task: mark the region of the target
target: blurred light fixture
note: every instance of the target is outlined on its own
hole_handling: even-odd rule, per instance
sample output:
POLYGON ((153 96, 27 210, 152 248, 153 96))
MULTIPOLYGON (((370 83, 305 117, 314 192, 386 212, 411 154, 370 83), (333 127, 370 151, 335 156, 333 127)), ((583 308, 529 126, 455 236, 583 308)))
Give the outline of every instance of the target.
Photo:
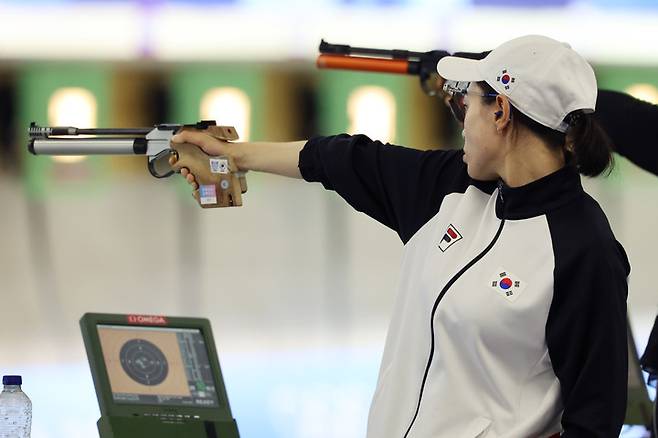
POLYGON ((347 102, 347 110, 349 125, 348 132, 352 134, 364 134, 373 139, 379 140, 385 143, 394 141, 396 132, 396 104, 394 96, 390 91, 382 87, 376 86, 362 86, 355 89, 349 96, 347 102))
POLYGON ((632 96, 638 99, 654 104, 658 104, 658 88, 653 85, 645 83, 637 83, 639 84, 634 84, 626 88, 625 91, 632 96))
MULTIPOLYGON (((49 126, 72 126, 82 128, 95 128, 97 123, 97 101, 95 96, 87 89, 78 87, 65 87, 57 89, 51 96, 48 105, 48 120, 49 126)), ((82 161, 87 157, 83 156, 53 156, 52 159, 57 162, 66 163, 73 163, 82 161)))
POLYGON ((202 97, 200 107, 200 115, 202 120, 215 120, 218 125, 223 125, 234 126, 237 132, 240 137, 240 141, 248 141, 250 136, 251 110, 251 103, 247 94, 240 89, 233 87, 220 87, 208 90, 202 97))

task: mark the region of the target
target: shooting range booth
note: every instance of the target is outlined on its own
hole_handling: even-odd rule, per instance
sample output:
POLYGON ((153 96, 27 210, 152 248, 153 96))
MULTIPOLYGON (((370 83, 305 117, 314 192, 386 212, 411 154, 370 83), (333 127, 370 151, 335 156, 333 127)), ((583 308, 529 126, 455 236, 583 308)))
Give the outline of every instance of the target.
POLYGON ((209 321, 202 318, 185 318, 161 316, 87 313, 79 320, 101 414, 97 422, 100 438, 128 438, 147 437, 170 438, 239 438, 237 424, 231 412, 209 321))

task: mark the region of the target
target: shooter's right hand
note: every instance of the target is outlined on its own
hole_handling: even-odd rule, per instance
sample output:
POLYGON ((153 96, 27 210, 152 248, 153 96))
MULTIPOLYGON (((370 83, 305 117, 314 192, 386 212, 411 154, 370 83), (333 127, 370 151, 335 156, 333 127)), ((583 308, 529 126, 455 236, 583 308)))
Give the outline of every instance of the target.
MULTIPOLYGON (((235 146, 226 141, 220 140, 203 132, 187 131, 182 131, 171 138, 172 143, 186 143, 195 145, 202 149, 207 154, 211 156, 230 156, 234 158, 237 151, 235 146)), ((187 167, 183 167, 177 164, 178 160, 176 156, 172 155, 168 161, 174 171, 180 171, 181 175, 185 178, 195 191, 198 190, 198 184, 194 176, 187 167)))

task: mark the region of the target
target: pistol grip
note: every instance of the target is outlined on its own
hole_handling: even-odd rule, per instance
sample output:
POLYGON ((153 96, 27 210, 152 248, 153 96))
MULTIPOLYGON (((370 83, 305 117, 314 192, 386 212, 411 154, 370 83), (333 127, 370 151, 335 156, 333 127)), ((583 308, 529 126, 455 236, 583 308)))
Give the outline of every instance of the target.
POLYGON ((238 176, 238 170, 232 157, 228 156, 213 157, 206 154, 202 149, 195 145, 187 143, 172 143, 171 149, 177 156, 176 169, 186 167, 194 176, 199 188, 193 195, 202 208, 212 208, 238 206, 242 205, 242 193, 246 192, 246 178, 238 176), (242 181, 244 178, 244 191, 242 181))

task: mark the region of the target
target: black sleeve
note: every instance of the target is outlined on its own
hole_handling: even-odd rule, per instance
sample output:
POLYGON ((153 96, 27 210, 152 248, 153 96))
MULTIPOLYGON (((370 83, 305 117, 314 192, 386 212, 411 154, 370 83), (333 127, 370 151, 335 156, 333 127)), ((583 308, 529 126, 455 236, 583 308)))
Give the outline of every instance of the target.
POLYGON ((460 150, 443 151, 439 150, 423 151, 373 141, 366 136, 341 134, 336 136, 311 138, 299 153, 299 168, 304 180, 311 182, 321 182, 326 189, 335 191, 357 210, 364 213, 397 232, 405 244, 422 225, 438 212, 443 197, 448 193, 465 190, 469 180, 460 150))
POLYGON ((658 374, 658 318, 657 316, 650 334, 648 343, 640 361, 643 368, 649 375, 649 382, 654 384, 658 374))
POLYGON ((630 269, 624 250, 614 237, 590 244, 589 248, 583 249, 583 236, 578 234, 565 220, 555 217, 549 221, 555 254, 554 295, 546 326, 546 340, 552 365, 560 384, 564 411, 562 416, 563 438, 589 438, 618 437, 625 418, 628 378, 627 324, 626 312, 627 279, 630 269))
POLYGON ((596 108, 595 116, 613 141, 615 151, 640 167, 658 176, 658 106, 634 98, 626 94, 618 92, 605 90, 599 90, 596 108))

